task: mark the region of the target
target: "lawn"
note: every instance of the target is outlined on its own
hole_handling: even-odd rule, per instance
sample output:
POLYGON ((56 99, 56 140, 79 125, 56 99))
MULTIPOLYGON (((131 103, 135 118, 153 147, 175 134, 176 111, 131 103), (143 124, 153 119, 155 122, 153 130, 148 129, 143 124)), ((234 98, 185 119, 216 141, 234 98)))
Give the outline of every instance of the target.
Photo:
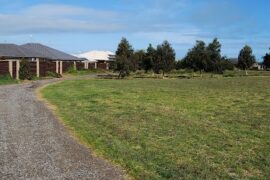
POLYGON ((61 116, 65 125, 98 154, 121 166, 127 170, 128 174, 137 179, 192 179, 196 178, 205 179, 222 179, 226 178, 237 179, 253 178, 258 179, 265 179, 270 178, 270 77, 236 77, 234 78, 172 79, 156 80, 152 79, 118 80, 87 80, 65 81, 59 84, 51 85, 42 90, 43 96, 58 107, 57 114, 61 116))
POLYGON ((0 85, 4 85, 9 84, 17 83, 17 81, 13 79, 8 75, 0 75, 0 85))

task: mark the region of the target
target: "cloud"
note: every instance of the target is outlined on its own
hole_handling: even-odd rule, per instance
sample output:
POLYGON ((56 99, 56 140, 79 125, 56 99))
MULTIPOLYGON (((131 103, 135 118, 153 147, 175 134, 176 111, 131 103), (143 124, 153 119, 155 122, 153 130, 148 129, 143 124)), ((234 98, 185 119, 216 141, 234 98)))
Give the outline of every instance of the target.
POLYGON ((135 33, 135 36, 154 42, 159 43, 165 40, 167 40, 171 42, 176 45, 191 45, 195 43, 195 41, 199 39, 200 30, 195 28, 191 28, 189 29, 182 29, 177 32, 163 32, 165 31, 157 32, 141 32, 135 33))
POLYGON ((131 33, 134 32, 144 32, 177 31, 179 24, 173 21, 177 16, 177 11, 185 6, 185 0, 170 0, 170 4, 165 0, 147 0, 143 7, 137 3, 138 7, 136 7, 133 2, 127 1, 125 7, 120 11, 103 10, 90 8, 78 7, 69 5, 53 4, 41 4, 25 8, 14 13, 0 13, 0 34, 21 34, 44 33, 54 33, 71 32, 76 33, 81 32, 86 33, 127 32, 131 33), (134 4, 134 9, 129 9, 131 8, 134 4))
POLYGON ((44 5, 40 5, 29 7, 29 8, 19 12, 18 14, 0 14, 0 34, 40 33, 63 32, 107 32, 116 31, 124 28, 123 25, 117 22, 118 13, 110 11, 99 10, 63 5, 57 5, 48 4, 44 5))
POLYGON ((111 11, 98 10, 89 8, 77 7, 67 5, 47 4, 41 4, 43 5, 39 5, 33 6, 22 12, 23 15, 30 16, 35 16, 37 15, 43 17, 70 17, 83 16, 84 18, 89 17, 101 19, 110 18, 116 18, 118 15, 118 13, 111 11))
POLYGON ((222 0, 218 2, 214 1, 207 1, 203 3, 193 11, 190 16, 190 20, 194 23, 200 26, 201 26, 224 27, 233 25, 238 24, 245 20, 245 14, 238 8, 234 5, 227 1, 222 0))

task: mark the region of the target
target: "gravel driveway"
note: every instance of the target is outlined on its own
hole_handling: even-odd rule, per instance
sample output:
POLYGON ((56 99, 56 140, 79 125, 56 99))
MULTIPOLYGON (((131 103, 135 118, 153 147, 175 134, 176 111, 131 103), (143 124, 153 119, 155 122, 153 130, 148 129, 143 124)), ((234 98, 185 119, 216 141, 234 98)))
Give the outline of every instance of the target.
POLYGON ((47 108, 44 104, 38 101, 35 96, 35 88, 39 86, 56 80, 49 80, 25 84, 0 86, 0 179, 122 179, 124 176, 122 171, 103 160, 97 157, 93 156, 87 148, 75 141, 47 108))

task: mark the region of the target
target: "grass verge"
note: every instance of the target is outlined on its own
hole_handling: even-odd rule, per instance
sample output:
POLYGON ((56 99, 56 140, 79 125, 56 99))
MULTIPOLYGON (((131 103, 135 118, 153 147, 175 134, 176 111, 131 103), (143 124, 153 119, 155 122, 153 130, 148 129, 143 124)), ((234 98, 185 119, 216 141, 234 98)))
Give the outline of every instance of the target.
POLYGON ((13 84, 18 83, 18 81, 12 78, 8 75, 0 75, 0 85, 13 84))

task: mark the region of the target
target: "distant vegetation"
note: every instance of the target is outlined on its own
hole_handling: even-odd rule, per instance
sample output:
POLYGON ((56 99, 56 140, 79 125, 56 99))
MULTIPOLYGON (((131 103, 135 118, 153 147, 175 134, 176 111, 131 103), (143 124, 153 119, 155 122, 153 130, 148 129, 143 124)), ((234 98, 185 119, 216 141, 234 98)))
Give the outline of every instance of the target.
MULTIPOLYGON (((163 76, 168 73, 175 69, 177 70, 182 69, 190 69, 195 72, 197 71, 201 73, 204 72, 209 72, 218 74, 222 74, 227 70, 231 70, 238 69, 245 70, 246 74, 251 67, 256 62, 255 57, 252 52, 252 48, 246 44, 240 52, 239 51, 238 62, 235 63, 226 57, 221 55, 221 45, 217 38, 207 45, 202 41, 197 41, 194 47, 188 51, 187 55, 183 59, 176 61, 175 51, 169 42, 165 41, 160 45, 155 48, 150 43, 146 50, 141 50, 135 51, 131 45, 126 38, 123 38, 119 44, 116 53, 116 61, 114 66, 114 70, 119 73, 119 77, 123 77, 128 76, 130 72, 134 72, 138 70, 144 70, 147 74, 147 72, 152 71, 157 74, 162 74, 163 76)), ((270 67, 269 53, 264 58, 264 63, 263 63, 266 68, 270 67)))

